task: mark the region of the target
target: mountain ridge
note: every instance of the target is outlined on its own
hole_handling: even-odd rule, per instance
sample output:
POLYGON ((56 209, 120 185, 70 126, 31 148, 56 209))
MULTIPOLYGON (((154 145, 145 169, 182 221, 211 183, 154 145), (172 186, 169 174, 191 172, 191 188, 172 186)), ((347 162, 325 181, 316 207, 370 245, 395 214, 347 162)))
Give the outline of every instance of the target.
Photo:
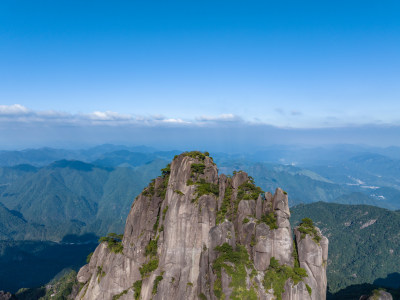
POLYGON ((274 195, 263 192, 245 172, 235 172, 233 176, 218 175, 217 167, 208 153, 188 152, 175 157, 171 164, 162 170, 162 175, 151 182, 136 199, 128 216, 124 236, 110 235, 97 247, 88 264, 81 268, 77 277, 83 287, 76 299, 198 299, 222 299, 226 297, 254 299, 323 300, 326 296, 326 265, 328 241, 307 218, 295 231, 295 242, 293 239, 289 221, 290 214, 287 193, 278 188, 274 195))

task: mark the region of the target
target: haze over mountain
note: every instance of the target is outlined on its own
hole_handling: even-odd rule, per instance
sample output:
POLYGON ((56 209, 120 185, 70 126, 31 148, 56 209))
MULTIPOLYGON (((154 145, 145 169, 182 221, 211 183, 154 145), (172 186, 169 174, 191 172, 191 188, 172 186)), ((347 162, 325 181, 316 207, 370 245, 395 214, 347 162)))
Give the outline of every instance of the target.
MULTIPOLYGON (((7 166, 0 167, 0 237, 5 253, 10 253, 16 249, 24 249, 24 263, 34 269, 39 263, 42 252, 30 253, 26 240, 45 240, 62 241, 58 248, 48 244, 33 244, 32 249, 46 249, 50 247, 58 252, 71 251, 69 264, 60 261, 54 264, 60 267, 58 271, 47 269, 41 273, 42 285, 64 268, 79 266, 85 258, 83 253, 96 245, 83 243, 96 241, 98 236, 113 232, 122 233, 132 201, 174 156, 178 151, 158 151, 153 148, 142 147, 130 148, 125 146, 103 145, 92 149, 76 150, 66 150, 50 148, 0 152, 0 162, 7 166), (75 248, 64 249, 69 243, 77 243, 75 248)), ((215 153, 214 160, 219 165, 219 171, 228 174, 242 169, 252 174, 256 183, 264 190, 272 190, 284 186, 291 206, 301 203, 324 201, 348 204, 371 204, 399 210, 398 181, 396 176, 398 160, 395 149, 346 146, 336 146, 332 148, 309 148, 292 151, 284 146, 276 146, 261 152, 242 154, 215 153)), ((364 268, 369 263, 367 257, 357 257, 357 253, 363 253, 361 247, 377 249, 386 243, 381 237, 389 234, 389 225, 377 221, 366 230, 377 228, 376 238, 355 245, 345 258, 359 262, 354 266, 347 268, 340 267, 341 255, 334 255, 344 250, 341 245, 333 242, 332 271, 327 270, 330 280, 329 291, 340 298, 370 292, 375 286, 356 286, 350 289, 350 285, 375 283, 393 288, 390 265, 382 264, 378 269, 364 268), (355 271, 358 277, 352 277, 355 271)), ((383 220, 385 215, 389 220, 396 220, 396 213, 367 207, 333 205, 319 203, 293 207, 294 223, 302 216, 309 216, 317 221, 320 227, 337 241, 347 236, 341 232, 353 227, 343 227, 341 218, 369 222, 368 216, 357 216, 359 208, 377 216, 376 219, 383 220), (330 222, 329 214, 335 214, 332 219, 339 218, 340 223, 330 222), (327 215, 325 223, 320 223, 321 215, 327 215)), ((16 257, 3 254, 3 266, 11 266, 16 257)), ((38 283, 19 277, 21 273, 15 273, 16 278, 26 283, 26 287, 38 283)), ((349 240, 360 233, 353 230, 349 234, 349 240)), ((7 290, 15 292, 18 286, 8 285, 7 290)), ((364 238, 362 229, 359 238, 361 242, 364 238)), ((394 243, 390 249, 396 251, 394 243)))
MULTIPOLYGON (((9 217, 0 220, 3 224, 2 235, 12 239, 20 239, 25 236, 31 239, 42 239, 61 240, 65 234, 76 234, 93 233, 97 235, 103 235, 111 231, 121 232, 132 200, 139 194, 142 189, 178 151, 160 151, 144 147, 131 148, 124 146, 104 145, 96 148, 81 150, 63 150, 50 148, 0 152, 0 171, 0 199, 2 214, 9 217), (22 224, 14 231, 14 224, 22 224), (145 152, 131 152, 140 149, 145 152)), ((256 182, 265 190, 273 190, 282 185, 291 196, 288 204, 293 205, 321 201, 349 204, 369 204, 392 209, 400 209, 400 194, 398 178, 400 161, 395 158, 379 154, 393 151, 363 147, 343 147, 341 152, 327 157, 326 154, 335 151, 328 148, 310 148, 294 153, 282 146, 247 155, 216 153, 215 160, 223 172, 230 173, 236 170, 243 170, 252 174, 256 182)))

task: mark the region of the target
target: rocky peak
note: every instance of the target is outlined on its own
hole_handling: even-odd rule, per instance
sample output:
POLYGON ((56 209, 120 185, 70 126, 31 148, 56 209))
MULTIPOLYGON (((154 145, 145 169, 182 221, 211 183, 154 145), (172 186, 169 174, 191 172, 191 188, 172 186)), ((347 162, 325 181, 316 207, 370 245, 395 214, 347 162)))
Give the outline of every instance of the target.
POLYGON ((296 237, 294 241, 289 221, 290 215, 287 194, 281 189, 277 189, 274 195, 263 192, 245 172, 235 172, 233 176, 219 175, 217 168, 209 154, 195 151, 184 153, 175 157, 171 164, 162 170, 162 175, 151 182, 135 200, 126 222, 125 232, 121 243, 118 237, 110 235, 98 246, 88 264, 79 271, 77 280, 84 285, 76 299, 230 299, 313 299, 324 300, 326 292, 326 265, 328 241, 314 225, 307 221, 295 231, 296 237))

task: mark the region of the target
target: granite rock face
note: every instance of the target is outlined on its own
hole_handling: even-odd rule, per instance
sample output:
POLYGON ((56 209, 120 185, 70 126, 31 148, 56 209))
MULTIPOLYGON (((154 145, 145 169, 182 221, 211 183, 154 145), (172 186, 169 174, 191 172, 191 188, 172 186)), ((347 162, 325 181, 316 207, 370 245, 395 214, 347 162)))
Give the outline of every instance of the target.
POLYGON ((312 291, 311 300, 321 300, 326 299, 327 280, 326 273, 326 269, 328 254, 328 239, 322 235, 318 228, 316 228, 318 234, 321 238, 319 242, 317 242, 308 234, 302 237, 302 234, 299 230, 299 228, 295 228, 295 234, 300 266, 306 270, 308 275, 304 280, 304 283, 311 287, 312 291))
POLYGON ((321 241, 315 242, 307 233, 304 237, 297 233, 294 242, 289 220, 290 216, 287 194, 278 188, 274 195, 262 192, 245 172, 235 172, 232 176, 218 175, 217 167, 208 153, 190 152, 176 156, 172 162, 136 199, 129 214, 120 248, 115 248, 113 243, 103 242, 97 247, 88 264, 81 268, 77 276, 78 281, 84 285, 76 299, 178 299, 229 299, 233 297, 243 299, 277 299, 279 284, 269 279, 273 274, 289 273, 293 275, 284 275, 281 296, 283 300, 312 299, 324 300, 326 296, 326 267, 328 240, 317 230, 321 241), (299 272, 300 267, 304 269, 300 279, 292 272, 299 272))

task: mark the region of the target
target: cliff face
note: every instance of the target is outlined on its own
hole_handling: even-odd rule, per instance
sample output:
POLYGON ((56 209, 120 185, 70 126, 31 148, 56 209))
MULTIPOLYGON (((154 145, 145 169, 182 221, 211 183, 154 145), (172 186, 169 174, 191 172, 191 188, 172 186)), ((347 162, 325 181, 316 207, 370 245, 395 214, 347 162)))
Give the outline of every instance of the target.
POLYGON ((247 299, 325 300, 326 296, 326 266, 328 247, 328 240, 309 222, 296 229, 294 243, 289 221, 290 215, 287 196, 283 190, 277 189, 274 195, 263 192, 254 185, 252 178, 243 172, 236 173, 231 177, 220 175, 211 157, 199 152, 189 152, 175 157, 170 166, 163 170, 163 175, 153 181, 135 200, 127 220, 122 242, 113 236, 98 246, 90 260, 78 273, 78 281, 84 285, 76 299, 247 299))

